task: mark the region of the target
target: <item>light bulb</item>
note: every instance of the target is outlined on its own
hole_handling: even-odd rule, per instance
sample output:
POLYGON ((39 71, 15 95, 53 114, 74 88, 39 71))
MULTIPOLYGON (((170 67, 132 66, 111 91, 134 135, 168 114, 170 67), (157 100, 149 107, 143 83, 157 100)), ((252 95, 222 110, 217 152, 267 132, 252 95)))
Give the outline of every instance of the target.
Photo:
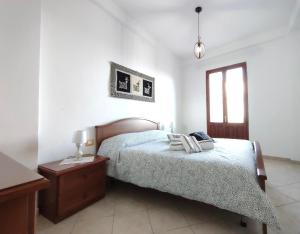
POLYGON ((205 47, 203 43, 199 40, 195 45, 194 49, 194 53, 197 59, 199 59, 203 57, 205 53, 205 47))

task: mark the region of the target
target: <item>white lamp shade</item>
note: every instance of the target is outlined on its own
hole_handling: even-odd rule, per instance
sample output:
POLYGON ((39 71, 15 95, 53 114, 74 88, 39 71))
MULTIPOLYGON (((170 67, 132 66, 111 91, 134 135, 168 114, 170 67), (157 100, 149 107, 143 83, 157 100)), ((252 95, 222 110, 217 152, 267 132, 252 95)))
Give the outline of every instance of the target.
POLYGON ((87 132, 83 130, 78 130, 80 131, 76 131, 73 136, 73 140, 72 142, 76 144, 83 144, 87 142, 87 132))

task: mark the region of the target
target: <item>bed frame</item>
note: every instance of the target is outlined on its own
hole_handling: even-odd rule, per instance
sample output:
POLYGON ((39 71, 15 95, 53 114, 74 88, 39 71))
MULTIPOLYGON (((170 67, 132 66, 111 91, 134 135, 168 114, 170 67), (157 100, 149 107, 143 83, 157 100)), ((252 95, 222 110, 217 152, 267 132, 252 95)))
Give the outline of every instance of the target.
MULTIPOLYGON (((98 150, 102 142, 107 138, 126 133, 146 131, 149 130, 159 130, 159 123, 147 119, 141 118, 125 118, 127 119, 122 119, 103 125, 95 126, 96 134, 96 150, 98 150)), ((252 142, 254 152, 256 157, 257 179, 260 186, 263 191, 265 191, 265 180, 267 180, 261 149, 260 145, 258 141, 252 142)), ((263 234, 267 234, 267 225, 262 223, 262 230, 263 234)), ((241 221, 241 226, 246 227, 246 223, 242 216, 241 221)))

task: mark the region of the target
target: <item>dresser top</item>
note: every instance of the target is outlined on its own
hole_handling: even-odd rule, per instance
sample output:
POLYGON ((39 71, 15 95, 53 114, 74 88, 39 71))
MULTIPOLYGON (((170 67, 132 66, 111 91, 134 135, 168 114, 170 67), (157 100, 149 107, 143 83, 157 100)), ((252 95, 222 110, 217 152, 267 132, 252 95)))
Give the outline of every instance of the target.
POLYGON ((0 192, 7 189, 20 185, 43 179, 43 177, 31 170, 22 165, 11 158, 1 153, 0 154, 0 192))
MULTIPOLYGON (((59 164, 63 161, 61 160, 52 162, 44 164, 39 165, 38 169, 43 171, 47 171, 49 173, 57 175, 63 174, 67 173, 71 171, 77 170, 91 166, 97 164, 105 163, 110 158, 96 155, 91 155, 94 156, 95 156, 94 160, 93 162, 85 163, 79 163, 73 164, 61 165, 59 164)), ((92 156, 90 155, 88 155, 88 156, 92 156)))

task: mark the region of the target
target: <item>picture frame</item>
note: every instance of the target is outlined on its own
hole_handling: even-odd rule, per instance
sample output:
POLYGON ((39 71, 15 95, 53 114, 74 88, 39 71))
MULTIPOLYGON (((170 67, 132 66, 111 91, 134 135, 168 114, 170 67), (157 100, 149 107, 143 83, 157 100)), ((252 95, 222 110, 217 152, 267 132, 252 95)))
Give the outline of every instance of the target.
POLYGON ((123 98, 142 101, 151 102, 155 102, 155 78, 136 71, 123 66, 113 62, 111 62, 111 76, 110 83, 111 95, 112 97, 123 98))

